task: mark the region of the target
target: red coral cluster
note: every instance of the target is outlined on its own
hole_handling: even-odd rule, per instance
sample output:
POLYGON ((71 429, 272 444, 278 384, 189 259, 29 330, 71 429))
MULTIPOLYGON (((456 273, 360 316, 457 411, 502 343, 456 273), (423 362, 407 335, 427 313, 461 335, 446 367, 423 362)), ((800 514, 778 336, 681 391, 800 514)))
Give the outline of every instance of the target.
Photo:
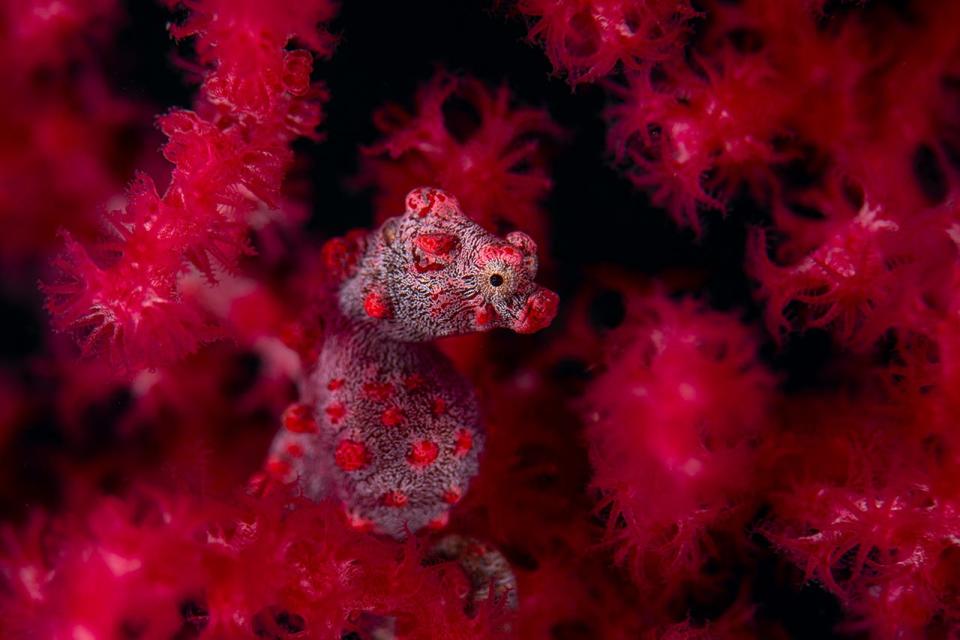
POLYGON ((3 554, 3 578, 17 598, 5 600, 2 610, 7 632, 17 637, 86 638, 142 637, 249 637, 290 638, 297 637, 336 638, 352 632, 368 637, 392 633, 409 638, 471 638, 487 636, 500 624, 490 607, 479 606, 469 618, 463 608, 470 589, 466 575, 449 562, 425 566, 426 551, 414 545, 357 536, 332 505, 299 505, 293 510, 285 502, 242 499, 227 503, 141 489, 122 500, 105 499, 93 506, 87 516, 77 521, 51 521, 37 515, 19 541, 7 540, 3 554))
POLYGON ((650 61, 662 60, 681 51, 688 22, 696 13, 688 0, 521 0, 516 5, 516 11, 535 20, 529 34, 532 40, 542 42, 556 71, 565 73, 571 83, 589 82, 605 76, 619 64, 629 68, 641 67, 650 61))
POLYGON ((331 16, 330 2, 298 3, 266 9, 257 2, 239 3, 194 3, 191 19, 172 30, 176 37, 196 36, 199 62, 210 67, 195 110, 174 110, 157 121, 168 140, 162 153, 174 166, 169 184, 161 196, 152 178, 141 172, 128 190, 126 207, 108 214, 105 239, 86 248, 67 234, 65 254, 56 262, 63 276, 46 286, 49 308, 59 328, 77 333, 86 354, 103 350, 119 366, 133 369, 174 361, 221 334, 220 321, 202 304, 187 281, 191 271, 215 285, 219 272, 233 272, 241 257, 250 253, 249 230, 263 224, 280 207, 282 180, 292 158, 290 143, 299 136, 314 137, 324 92, 310 82, 312 56, 307 50, 284 48, 296 37, 322 55, 329 55, 330 39, 317 35, 317 23, 331 16))
MULTIPOLYGON (((770 466, 781 471, 771 496, 772 515, 760 530, 804 571, 804 578, 816 580, 848 605, 851 619, 843 626, 850 631, 866 631, 877 638, 916 637, 947 632, 959 623, 956 595, 956 567, 958 512, 957 496, 952 484, 956 470, 956 449, 943 439, 949 437, 953 426, 931 423, 923 405, 910 407, 857 396, 852 397, 804 399, 803 405, 791 403, 784 408, 791 415, 783 421, 786 431, 779 451, 771 451, 770 466)), ((932 402, 943 402, 937 393, 932 402)))
POLYGON ((697 581, 705 563, 719 553, 734 554, 736 549, 718 549, 715 537, 719 531, 742 528, 752 516, 761 482, 757 466, 759 440, 766 435, 774 378, 757 363, 757 338, 733 316, 705 309, 689 300, 675 302, 658 295, 631 302, 624 324, 610 335, 605 371, 592 383, 586 408, 595 486, 605 494, 609 534, 617 543, 619 557, 628 559, 639 581, 656 597, 665 597, 666 590, 690 580, 697 581))
POLYGON ((945 237, 956 216, 956 176, 950 156, 957 124, 956 97, 947 80, 956 74, 960 53, 955 35, 942 21, 955 19, 934 3, 917 2, 909 22, 879 8, 870 18, 835 19, 826 29, 803 2, 745 2, 731 5, 715 2, 707 25, 687 59, 676 58, 627 73, 625 85, 611 85, 622 101, 610 109, 610 136, 617 159, 627 165, 627 176, 638 186, 650 189, 653 202, 668 209, 677 221, 701 233, 701 209, 723 209, 743 190, 770 212, 772 230, 781 237, 771 249, 768 233, 758 232, 750 248, 750 265, 768 307, 768 327, 777 334, 786 329, 830 328, 841 342, 854 346, 871 345, 887 328, 923 325, 925 313, 939 314, 935 301, 943 297, 942 285, 956 250, 945 237), (922 287, 910 292, 900 285, 906 278, 922 287))
POLYGON ((0 103, 0 170, 3 176, 0 188, 0 248, 4 265, 26 261, 55 245, 57 229, 63 226, 78 236, 88 238, 95 232, 100 207, 120 189, 131 167, 119 138, 126 131, 136 131, 142 109, 131 99, 113 94, 95 61, 97 47, 103 47, 117 21, 117 3, 112 0, 95 1, 39 2, 11 0, 0 5, 0 55, 11 62, 0 69, 0 81, 11 98, 0 103))

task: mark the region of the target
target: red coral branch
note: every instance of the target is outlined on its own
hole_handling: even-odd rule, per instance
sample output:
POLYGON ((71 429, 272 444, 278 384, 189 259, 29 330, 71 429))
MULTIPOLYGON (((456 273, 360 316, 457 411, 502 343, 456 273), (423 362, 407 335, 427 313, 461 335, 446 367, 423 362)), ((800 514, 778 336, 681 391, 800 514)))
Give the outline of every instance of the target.
POLYGON ((283 12, 254 2, 229 3, 229 10, 216 1, 187 3, 193 13, 186 23, 171 29, 177 38, 196 34, 199 61, 209 68, 195 111, 175 110, 159 119, 159 126, 168 139, 162 153, 174 165, 170 182, 161 197, 150 179, 141 175, 129 190, 126 208, 108 216, 109 238, 89 248, 67 238, 67 252, 56 262, 64 277, 44 287, 55 327, 77 333, 84 353, 101 353, 122 367, 133 369, 173 361, 221 333, 216 320, 183 290, 183 276, 195 269, 215 284, 217 269, 236 270, 239 258, 251 252, 247 234, 267 214, 279 207, 283 176, 292 159, 291 142, 301 136, 313 137, 321 118, 320 105, 326 94, 310 82, 311 54, 304 50, 285 50, 286 44, 294 37, 312 47, 318 55, 329 55, 332 38, 317 31, 318 22, 332 17, 332 5, 326 1, 290 4, 283 12))

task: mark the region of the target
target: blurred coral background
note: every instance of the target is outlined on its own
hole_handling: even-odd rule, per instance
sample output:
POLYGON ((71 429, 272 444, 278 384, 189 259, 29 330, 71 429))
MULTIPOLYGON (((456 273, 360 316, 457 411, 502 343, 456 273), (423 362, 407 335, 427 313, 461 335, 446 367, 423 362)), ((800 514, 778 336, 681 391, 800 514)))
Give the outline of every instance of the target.
POLYGON ((427 638, 717 638, 960 638, 960 2, 952 0, 509 0, 376 2, 357 0, 0 0, 0 318, 0 637, 69 640, 227 638, 371 640, 427 638), (540 245, 540 281, 561 295, 553 326, 528 337, 501 331, 440 340, 438 345, 477 390, 487 435, 478 473, 444 525, 396 540, 357 528, 335 499, 312 503, 284 484, 266 456, 278 429, 297 430, 299 390, 318 355, 325 324, 318 293, 334 268, 328 242, 401 213, 408 190, 436 186, 455 194, 471 219, 499 236, 522 229, 540 245))

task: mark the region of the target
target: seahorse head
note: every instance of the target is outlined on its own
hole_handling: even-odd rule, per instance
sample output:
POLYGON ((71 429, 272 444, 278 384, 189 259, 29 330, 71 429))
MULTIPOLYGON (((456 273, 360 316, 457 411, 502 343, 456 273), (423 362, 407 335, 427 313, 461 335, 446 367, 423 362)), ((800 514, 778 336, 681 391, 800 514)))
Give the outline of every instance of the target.
POLYGON ((343 287, 340 304, 348 314, 376 323, 390 337, 401 340, 422 340, 505 327, 521 333, 532 333, 548 326, 556 315, 559 296, 535 282, 538 267, 537 246, 527 234, 516 230, 499 239, 466 217, 454 196, 436 188, 418 188, 407 194, 405 213, 388 220, 374 233, 355 277, 343 287))

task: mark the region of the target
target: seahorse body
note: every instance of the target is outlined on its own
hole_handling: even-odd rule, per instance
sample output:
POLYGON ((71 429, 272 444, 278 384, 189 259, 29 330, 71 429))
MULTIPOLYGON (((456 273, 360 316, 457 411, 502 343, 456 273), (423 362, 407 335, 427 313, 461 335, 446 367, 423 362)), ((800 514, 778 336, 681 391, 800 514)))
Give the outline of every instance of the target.
POLYGON ((305 387, 303 402, 311 419, 288 419, 273 443, 269 462, 288 482, 296 482, 305 495, 314 499, 333 494, 342 500, 354 524, 399 538, 427 526, 439 527, 445 524, 450 507, 461 499, 477 469, 484 433, 472 387, 429 340, 505 326, 527 334, 549 325, 556 313, 557 295, 533 282, 537 269, 536 246, 527 235, 517 231, 500 240, 466 218, 454 197, 438 189, 420 188, 406 196, 406 212, 353 244, 335 241, 344 273, 328 315, 323 348, 305 387))

